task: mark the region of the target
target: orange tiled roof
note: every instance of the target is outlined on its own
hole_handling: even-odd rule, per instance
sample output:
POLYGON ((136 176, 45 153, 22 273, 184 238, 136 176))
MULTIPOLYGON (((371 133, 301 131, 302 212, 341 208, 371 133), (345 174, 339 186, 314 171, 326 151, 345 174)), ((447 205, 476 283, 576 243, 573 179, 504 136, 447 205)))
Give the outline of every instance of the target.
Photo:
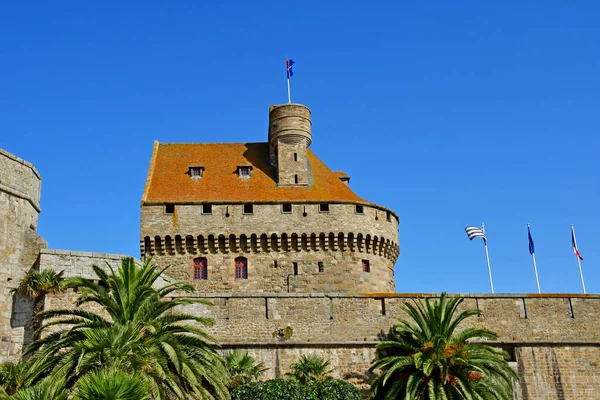
POLYGON ((278 187, 275 178, 275 169, 269 165, 268 143, 226 143, 204 144, 168 144, 156 142, 152 157, 142 201, 147 202, 259 202, 282 201, 355 201, 369 203, 359 197, 309 149, 308 153, 310 186, 306 187, 278 187), (189 166, 204 166, 203 178, 192 180, 188 174, 189 166), (248 179, 238 178, 237 166, 252 165, 252 176, 248 179))

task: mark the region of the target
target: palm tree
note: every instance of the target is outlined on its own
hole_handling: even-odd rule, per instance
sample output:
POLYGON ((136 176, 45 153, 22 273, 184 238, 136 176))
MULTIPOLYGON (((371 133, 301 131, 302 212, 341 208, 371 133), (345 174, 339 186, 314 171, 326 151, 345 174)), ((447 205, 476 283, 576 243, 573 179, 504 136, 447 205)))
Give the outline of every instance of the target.
POLYGON ((47 378, 40 381, 34 386, 25 387, 20 389, 11 395, 4 394, 0 394, 0 400, 50 400, 48 399, 57 400, 67 400, 68 394, 64 387, 64 379, 52 380, 47 378))
POLYGON ((301 358, 290 366, 292 371, 287 375, 296 379, 302 383, 327 380, 332 378, 331 373, 333 369, 328 369, 330 365, 329 361, 316 356, 309 356, 303 355, 301 358))
POLYGON ((137 373, 131 374, 115 370, 99 370, 85 376, 79 380, 76 395, 72 398, 75 400, 95 400, 99 399, 108 400, 149 400, 149 389, 141 375, 137 373))
POLYGON ((225 356, 225 361, 230 378, 229 389, 232 390, 240 386, 259 379, 268 368, 264 368, 264 363, 256 363, 256 360, 246 352, 236 349, 225 356))
POLYGON ((508 400, 513 398, 513 385, 518 377, 506 361, 507 353, 480 342, 472 342, 471 339, 498 339, 496 334, 484 328, 473 327, 457 331, 457 326, 467 318, 481 313, 477 310, 467 310, 455 315, 463 299, 458 297, 449 299, 444 292, 439 301, 430 302, 428 298, 423 302, 407 303, 404 308, 413 321, 402 320, 390 330, 387 340, 377 344, 376 357, 370 371, 379 369, 380 373, 375 379, 372 385, 372 398, 378 400, 388 400, 400 398, 412 400, 463 399, 491 399, 508 400))
POLYGON ((41 271, 36 269, 31 269, 25 276, 14 291, 20 295, 29 297, 34 300, 33 313, 33 319, 32 326, 34 334, 33 340, 39 339, 39 329, 41 326, 41 321, 39 317, 40 312, 43 311, 46 295, 51 294, 59 294, 65 291, 65 286, 63 276, 63 271, 59 272, 49 269, 45 269, 41 271))
POLYGON ((49 310, 39 315, 46 321, 43 329, 48 333, 29 347, 28 352, 52 361, 54 365, 48 373, 55 377, 67 377, 67 388, 73 388, 85 375, 101 369, 114 368, 131 374, 139 372, 148 388, 151 399, 228 399, 227 373, 223 360, 215 351, 216 341, 201 327, 212 325, 213 319, 174 312, 178 308, 197 303, 209 305, 208 300, 172 297, 176 292, 181 294, 194 292, 190 284, 182 282, 171 283, 161 288, 156 288, 158 279, 164 271, 158 269, 148 261, 143 265, 137 265, 132 258, 123 258, 117 272, 110 265, 108 273, 97 266, 93 266, 98 282, 78 277, 68 279, 67 286, 80 292, 76 309, 49 310), (103 312, 97 313, 93 311, 99 309, 103 312))
POLYGON ((47 360, 36 358, 31 358, 29 359, 20 361, 16 363, 8 362, 0 364, 0 394, 7 395, 12 395, 20 390, 31 386, 41 378, 41 375, 50 365, 47 360))

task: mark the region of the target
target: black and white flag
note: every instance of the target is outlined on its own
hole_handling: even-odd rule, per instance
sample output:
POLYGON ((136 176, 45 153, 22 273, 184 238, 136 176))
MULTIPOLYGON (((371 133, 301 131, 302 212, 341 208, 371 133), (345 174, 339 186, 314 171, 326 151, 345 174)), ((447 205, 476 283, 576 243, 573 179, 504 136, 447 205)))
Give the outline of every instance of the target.
POLYGON ((469 226, 465 228, 465 230, 470 240, 481 237, 484 241, 485 244, 486 242, 486 237, 484 232, 483 229, 477 227, 469 226))

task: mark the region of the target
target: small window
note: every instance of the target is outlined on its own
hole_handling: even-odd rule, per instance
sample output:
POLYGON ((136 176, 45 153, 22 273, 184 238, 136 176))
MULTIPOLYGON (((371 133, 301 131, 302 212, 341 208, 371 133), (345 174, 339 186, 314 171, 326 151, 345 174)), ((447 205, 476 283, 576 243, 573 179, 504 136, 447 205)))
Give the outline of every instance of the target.
POLYGON ((293 275, 298 275, 299 273, 298 264, 297 262, 293 262, 293 275))
POLYGON ((362 205, 356 205, 355 208, 355 212, 358 214, 364 214, 364 206, 362 205))
POLYGON ((291 213, 292 211, 292 204, 288 203, 284 203, 286 204, 282 204, 282 213, 291 213))
POLYGON ((369 260, 364 260, 363 258, 362 262, 362 266, 363 272, 366 272, 370 273, 370 264, 369 260))
POLYGON ((298 161, 298 158, 297 153, 293 153, 293 157, 294 161, 298 161))
POLYGON ((388 223, 389 222, 391 222, 391 213, 388 211, 386 215, 388 223))
POLYGON ((350 181, 350 177, 345 176, 342 176, 341 178, 340 176, 340 180, 347 185, 349 185, 350 181))
POLYGON ((322 262, 318 262, 318 271, 319 273, 323 273, 325 269, 324 268, 324 263, 322 262))
POLYGON ((243 205, 243 213, 246 214, 253 214, 253 204, 249 203, 247 203, 243 205))
POLYGON ((251 172, 252 168, 249 166, 239 166, 238 169, 238 173, 239 177, 244 178, 248 178, 251 176, 251 172))
POLYGON ((189 172, 188 172, 191 178, 195 179, 199 179, 202 178, 204 169, 204 167, 200 166, 189 166, 189 172))
POLYGON ((329 212, 329 204, 327 203, 323 203, 319 204, 319 212, 329 212))
POLYGON ((202 207, 202 214, 212 214, 212 204, 203 204, 202 207))
POLYGON ((235 260, 235 278, 238 279, 248 279, 247 263, 247 259, 244 257, 237 257, 235 260))
POLYGON ((278 268, 278 261, 276 260, 274 260, 273 265, 275 268, 278 268))
POLYGON ((299 180, 297 173, 295 176, 294 174, 294 180, 295 184, 298 184, 299 180))
POLYGON ((173 204, 165 204, 165 214, 174 214, 175 210, 175 205, 173 204))
POLYGON ((199 257, 201 258, 196 258, 193 260, 194 262, 193 276, 194 280, 206 280, 208 279, 207 268, 207 259, 204 257, 199 257))

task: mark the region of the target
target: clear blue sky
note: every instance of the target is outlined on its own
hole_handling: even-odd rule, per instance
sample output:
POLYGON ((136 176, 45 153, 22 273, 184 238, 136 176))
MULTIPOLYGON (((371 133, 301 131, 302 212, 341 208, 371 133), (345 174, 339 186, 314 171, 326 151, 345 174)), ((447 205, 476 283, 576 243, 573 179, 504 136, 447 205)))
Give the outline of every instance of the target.
POLYGON ((199 2, 58 2, 3 2, 0 6, 0 147, 34 163, 43 176, 42 207, 39 230, 53 248, 139 255, 139 208, 153 142, 240 142, 267 141, 268 105, 287 101, 284 57, 296 60, 291 100, 308 105, 313 112, 313 150, 334 170, 342 169, 352 177, 351 186, 360 196, 393 209, 401 216, 401 255, 395 268, 398 292, 489 292, 483 244, 467 240, 463 227, 486 222, 496 292, 535 292, 535 279, 527 246, 526 223, 531 224, 543 292, 581 292, 576 260, 571 250, 570 223, 575 225, 588 292, 600 293, 600 133, 600 4, 596 1, 500 1, 365 2, 361 1, 199 2))

